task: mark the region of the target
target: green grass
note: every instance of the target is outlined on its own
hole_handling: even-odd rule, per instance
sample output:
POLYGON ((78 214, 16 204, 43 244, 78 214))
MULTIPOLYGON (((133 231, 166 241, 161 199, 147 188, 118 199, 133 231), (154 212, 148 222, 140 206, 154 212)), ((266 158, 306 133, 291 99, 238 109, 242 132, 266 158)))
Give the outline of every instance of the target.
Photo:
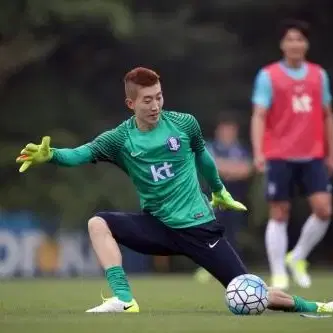
MULTIPOLYGON (((238 317, 231 314, 224 305, 223 290, 216 281, 203 285, 199 284, 188 276, 157 277, 131 278, 132 287, 141 308, 141 314, 102 314, 98 315, 83 313, 86 309, 100 303, 100 290, 108 291, 105 280, 85 280, 79 279, 63 280, 45 279, 0 281, 0 333, 22 332, 27 333, 60 333, 123 332, 145 333, 182 332, 200 333, 217 332, 253 332, 257 333, 266 332, 302 333, 311 332, 332 332, 333 318, 319 320, 302 318, 297 314, 291 314, 267 311, 262 316, 244 317, 238 317)), ((292 289, 292 292, 316 300, 325 300, 331 296, 332 286, 332 277, 328 274, 320 273, 315 276, 314 287, 309 290, 292 289)))

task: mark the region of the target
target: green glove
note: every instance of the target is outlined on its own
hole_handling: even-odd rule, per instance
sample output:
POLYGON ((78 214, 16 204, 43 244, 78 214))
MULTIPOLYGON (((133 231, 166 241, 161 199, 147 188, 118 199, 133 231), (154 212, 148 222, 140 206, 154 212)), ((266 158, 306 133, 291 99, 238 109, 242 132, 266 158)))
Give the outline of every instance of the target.
POLYGON ((15 161, 22 164, 18 172, 25 172, 30 166, 47 162, 52 158, 53 153, 50 147, 50 137, 47 136, 42 138, 42 141, 40 145, 35 145, 37 144, 30 143, 21 151, 20 156, 15 161))
POLYGON ((223 189, 219 192, 212 193, 212 199, 211 204, 213 208, 218 208, 222 210, 231 209, 229 210, 243 211, 247 211, 247 208, 240 202, 234 200, 231 195, 226 189, 224 186, 223 189))

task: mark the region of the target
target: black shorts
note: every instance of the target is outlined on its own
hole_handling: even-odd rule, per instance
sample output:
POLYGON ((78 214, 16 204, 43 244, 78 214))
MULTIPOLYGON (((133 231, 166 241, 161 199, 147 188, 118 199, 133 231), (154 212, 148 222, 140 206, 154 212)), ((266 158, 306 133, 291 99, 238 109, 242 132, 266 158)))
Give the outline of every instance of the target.
POLYGON ((267 164, 266 187, 266 195, 268 200, 273 201, 288 201, 296 194, 295 189, 300 194, 308 197, 315 193, 324 192, 330 192, 331 188, 329 176, 325 165, 323 159, 315 159, 308 161, 298 161, 276 160, 269 160, 267 164))
POLYGON ((127 247, 137 252, 150 255, 184 255, 208 271, 226 287, 233 278, 239 275, 248 273, 246 268, 234 250, 227 241, 224 236, 224 227, 216 220, 193 227, 178 229, 168 227, 156 218, 149 214, 145 213, 100 212, 95 215, 105 220, 114 237, 118 243, 127 247))

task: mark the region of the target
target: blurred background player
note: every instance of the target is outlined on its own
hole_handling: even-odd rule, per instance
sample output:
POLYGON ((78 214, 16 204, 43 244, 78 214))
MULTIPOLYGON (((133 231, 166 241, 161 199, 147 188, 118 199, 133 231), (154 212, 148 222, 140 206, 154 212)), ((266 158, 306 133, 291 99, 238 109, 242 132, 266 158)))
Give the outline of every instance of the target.
POLYGON ((258 171, 267 173, 267 195, 269 202, 269 221, 267 226, 265 240, 273 286, 285 289, 289 284, 286 267, 289 268, 296 283, 305 288, 311 286, 311 279, 307 272, 307 264, 305 260, 313 249, 323 238, 328 228, 331 214, 331 200, 330 185, 327 167, 331 172, 333 167, 333 140, 331 106, 331 96, 329 90, 329 80, 326 72, 319 65, 308 62, 305 59, 309 46, 309 28, 305 22, 293 20, 283 22, 280 38, 280 46, 284 59, 262 68, 256 77, 252 101, 253 105, 252 127, 251 131, 255 166, 258 171), (290 200, 294 184, 299 185, 308 199, 312 213, 303 226, 300 237, 294 249, 286 256, 288 248, 287 224, 289 216, 290 200))
MULTIPOLYGON (((221 178, 233 197, 242 202, 246 202, 248 190, 248 182, 252 170, 252 166, 249 153, 245 146, 240 143, 239 136, 239 125, 231 118, 222 118, 217 125, 215 132, 215 139, 207 144, 207 148, 214 158, 221 178)), ((223 220, 226 227, 226 232, 229 242, 239 251, 239 246, 237 240, 237 236, 246 222, 246 216, 237 212, 219 210, 216 214, 218 219, 222 221, 223 220)))
MULTIPOLYGON (((252 169, 252 165, 249 152, 245 146, 240 142, 239 135, 239 125, 232 117, 222 116, 219 120, 215 131, 214 140, 207 142, 207 148, 214 158, 216 164, 222 181, 229 190, 233 197, 246 204, 249 183, 249 179, 252 169)), ((218 220, 225 226, 225 230, 229 243, 240 253, 239 243, 237 237, 246 223, 246 216, 235 211, 227 210, 229 211, 216 210, 215 214, 218 220)), ((195 277, 198 281, 203 282, 209 281, 211 276, 205 269, 199 268, 195 273, 195 277)))

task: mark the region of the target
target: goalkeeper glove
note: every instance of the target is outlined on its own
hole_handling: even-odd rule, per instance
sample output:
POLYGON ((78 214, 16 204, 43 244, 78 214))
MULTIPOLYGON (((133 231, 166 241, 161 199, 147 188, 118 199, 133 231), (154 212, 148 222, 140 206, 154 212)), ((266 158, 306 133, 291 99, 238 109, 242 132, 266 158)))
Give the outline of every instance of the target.
POLYGON ((30 143, 21 151, 20 156, 16 160, 16 162, 22 164, 18 172, 25 172, 30 166, 47 162, 52 159, 53 153, 50 147, 50 137, 47 136, 42 138, 42 142, 38 145, 30 143))
POLYGON ((224 186, 221 191, 212 193, 212 197, 211 206, 214 208, 218 208, 222 210, 228 209, 238 211, 247 211, 247 209, 245 205, 244 205, 240 202, 234 200, 231 195, 226 189, 224 186))

